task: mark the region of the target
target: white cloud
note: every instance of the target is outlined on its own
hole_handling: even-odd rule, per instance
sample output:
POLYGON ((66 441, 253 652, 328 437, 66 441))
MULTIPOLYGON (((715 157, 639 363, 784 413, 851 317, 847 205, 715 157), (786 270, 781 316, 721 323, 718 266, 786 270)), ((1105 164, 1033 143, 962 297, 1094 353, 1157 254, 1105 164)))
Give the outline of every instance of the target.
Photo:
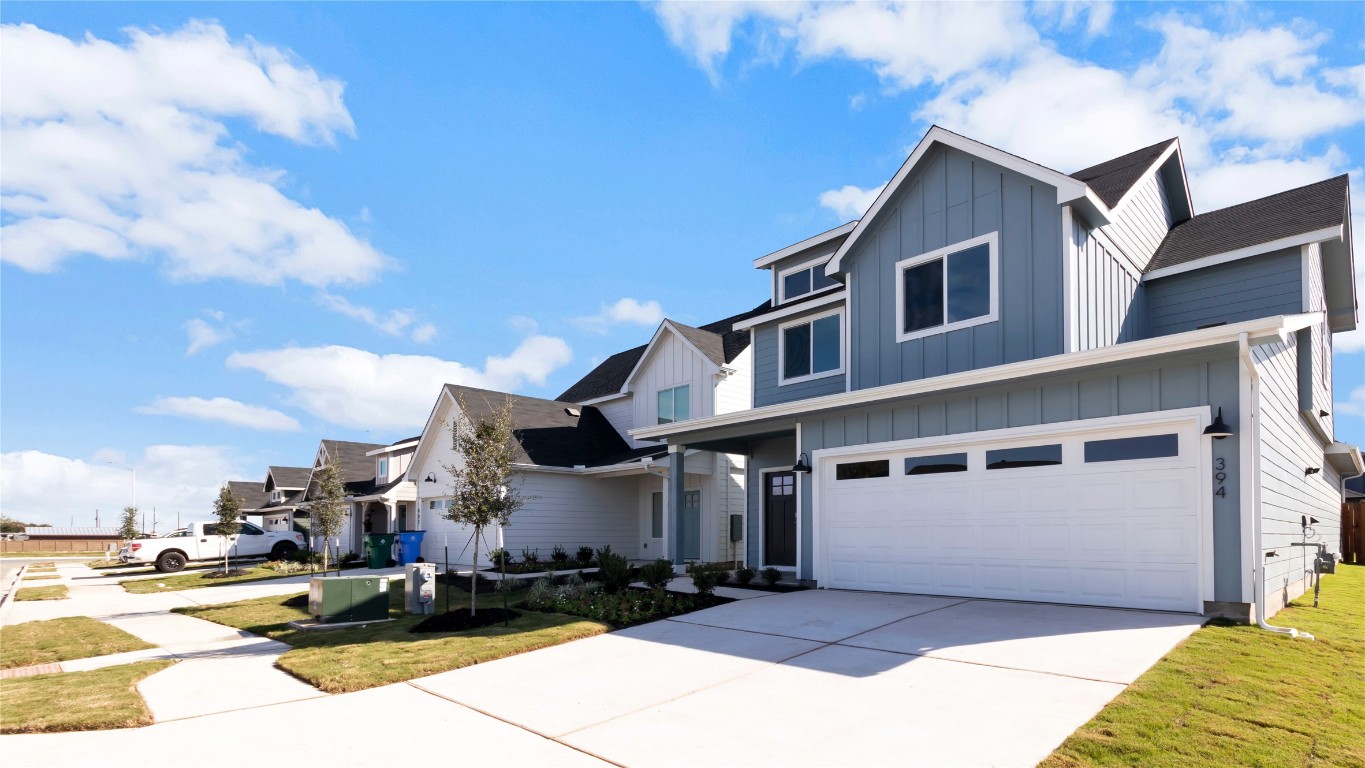
POLYGON ((208 421, 220 422, 234 426, 266 431, 297 431, 302 428, 297 420, 277 410, 248 404, 222 397, 207 399, 196 397, 160 397, 150 404, 136 409, 141 414, 178 416, 208 421))
POLYGON ((865 189, 852 185, 846 185, 840 188, 826 191, 819 196, 820 205, 832 211, 843 221, 860 219, 885 188, 885 184, 873 188, 865 189))
MULTIPOLYGON (((66 457, 33 450, 9 452, 0 455, 0 505, 4 514, 16 519, 62 526, 93 526, 95 509, 100 509, 102 525, 116 525, 118 512, 131 503, 131 476, 125 469, 104 463, 111 457, 122 459, 121 453, 104 449, 88 459, 66 457)), ((137 470, 137 505, 146 512, 149 528, 154 507, 160 520, 159 531, 170 530, 179 511, 183 522, 208 517, 221 482, 231 479, 259 479, 239 471, 233 457, 223 448, 212 446, 152 445, 128 462, 137 470)))
POLYGON ((360 321, 388 335, 399 336, 409 333, 413 341, 423 343, 431 341, 437 335, 437 329, 430 323, 419 323, 415 311, 404 309, 391 310, 382 314, 371 308, 354 304, 343 297, 325 292, 318 292, 318 301, 322 306, 346 316, 360 321))
POLYGON ((582 329, 591 333, 606 334, 611 326, 624 324, 651 327, 657 326, 666 317, 659 301, 650 300, 642 302, 627 296, 609 305, 603 305, 599 313, 592 316, 573 318, 571 321, 582 329))
POLYGON ((81 254, 107 259, 159 258, 173 280, 224 278, 265 285, 294 280, 317 286, 370 281, 391 261, 355 235, 341 221, 287 197, 278 186, 284 174, 246 162, 247 149, 228 130, 227 121, 241 119, 263 132, 304 144, 333 144, 337 134, 354 135, 354 124, 342 101, 343 83, 322 77, 287 51, 246 38, 232 41, 217 23, 195 22, 169 33, 129 29, 126 45, 87 36, 75 41, 28 24, 0 26, 0 150, 4 153, 3 206, 9 222, 3 227, 3 260, 33 272, 51 272, 81 254))
POLYGON ((1053 24, 1065 30, 1075 28, 1083 16, 1086 20, 1085 36, 1092 39, 1107 33, 1114 11, 1114 3, 1107 0, 1041 0, 1030 5, 1032 12, 1043 19, 1046 23, 1053 24))
POLYGON ((524 339, 508 356, 488 356, 482 370, 436 357, 398 354, 384 355, 344 346, 289 348, 232 354, 226 362, 230 368, 255 370, 291 390, 290 402, 333 424, 375 430, 408 430, 421 428, 443 384, 450 383, 511 392, 527 384, 543 385, 548 375, 573 359, 569 346, 559 338, 536 335, 524 339))
POLYGON ((186 352, 187 357, 199 351, 216 345, 233 337, 233 333, 230 329, 215 327, 206 321, 195 317, 186 323, 185 327, 189 340, 189 345, 186 352))
POLYGON ((1335 412, 1339 415, 1365 416, 1365 386, 1358 386, 1353 389, 1347 397, 1346 402, 1336 402, 1334 405, 1335 412))

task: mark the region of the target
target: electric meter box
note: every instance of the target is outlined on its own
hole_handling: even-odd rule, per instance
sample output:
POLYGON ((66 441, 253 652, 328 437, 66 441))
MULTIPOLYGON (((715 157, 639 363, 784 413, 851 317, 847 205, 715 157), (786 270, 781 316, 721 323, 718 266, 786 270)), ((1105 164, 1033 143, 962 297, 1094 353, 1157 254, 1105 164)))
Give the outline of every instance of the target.
POLYGON ((435 564, 429 563, 411 563, 405 566, 405 609, 408 614, 429 615, 434 614, 436 577, 435 564))
POLYGON ((379 621, 388 619, 389 580, 386 576, 363 576, 314 577, 310 580, 309 597, 309 613, 321 623, 379 621))

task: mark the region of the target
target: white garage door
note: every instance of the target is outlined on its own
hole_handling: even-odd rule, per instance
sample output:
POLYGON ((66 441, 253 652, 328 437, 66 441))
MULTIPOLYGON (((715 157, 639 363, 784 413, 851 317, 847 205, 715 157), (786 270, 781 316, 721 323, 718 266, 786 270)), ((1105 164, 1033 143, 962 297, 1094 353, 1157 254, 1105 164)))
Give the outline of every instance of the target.
POLYGON ((1196 424, 1186 420, 1163 425, 1047 434, 993 441, 978 433, 931 446, 913 440, 907 449, 819 456, 817 579, 826 587, 1201 612, 1200 435, 1196 424))

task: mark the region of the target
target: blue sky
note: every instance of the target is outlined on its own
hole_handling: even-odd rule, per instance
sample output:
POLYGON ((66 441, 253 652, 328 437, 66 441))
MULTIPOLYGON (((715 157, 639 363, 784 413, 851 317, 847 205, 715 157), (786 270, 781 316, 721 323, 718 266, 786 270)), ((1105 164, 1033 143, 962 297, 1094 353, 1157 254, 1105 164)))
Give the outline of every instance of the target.
MULTIPOLYGON (((508 4, 5 4, 3 54, 3 238, 0 242, 0 442, 4 513, 26 520, 87 524, 127 503, 129 479, 111 460, 138 467, 140 507, 201 516, 221 479, 261 479, 268 464, 307 465, 320 437, 386 442, 418 432, 443 380, 553 397, 608 354, 644 342, 662 315, 699 324, 755 306, 767 293, 751 259, 857 216, 934 121, 1066 172, 1180 134, 1200 212, 1350 171, 1358 217, 1365 148, 1365 12, 1359 4, 762 5, 508 4)), ((1365 340, 1339 337, 1336 392, 1339 438, 1365 442, 1365 340)))

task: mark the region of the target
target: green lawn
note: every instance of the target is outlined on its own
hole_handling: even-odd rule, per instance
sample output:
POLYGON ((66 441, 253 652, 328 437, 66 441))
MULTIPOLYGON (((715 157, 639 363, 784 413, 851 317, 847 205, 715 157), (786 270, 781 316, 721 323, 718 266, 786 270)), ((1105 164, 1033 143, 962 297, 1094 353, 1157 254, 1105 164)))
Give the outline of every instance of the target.
POLYGON ((1323 577, 1320 608, 1312 608, 1312 593, 1298 599, 1271 620, 1272 624, 1297 628, 1315 635, 1316 641, 1289 638, 1249 626, 1215 622, 1196 632, 1064 742, 1042 765, 1051 768, 1078 766, 1365 766, 1365 566, 1339 565, 1337 575, 1323 577))
POLYGON ((0 669, 6 669, 120 653, 155 647, 109 624, 85 617, 71 617, 50 620, 25 622, 0 628, 0 669))
POLYGON ((228 584, 259 581, 308 575, 307 571, 285 574, 279 573, 260 566, 245 569, 242 575, 220 578, 207 578, 213 569, 195 572, 164 575, 160 578, 123 580, 118 583, 129 593, 140 594, 210 587, 228 584))
POLYGON ((25 733, 105 729, 142 726, 152 723, 151 715, 136 687, 138 681, 175 663, 168 660, 155 660, 84 672, 64 673, 0 680, 0 699, 5 702, 0 711, 0 733, 25 733))
MULTIPOLYGON (((408 630, 424 617, 403 614, 403 579, 390 579, 390 615, 396 621, 366 627, 317 632, 300 632, 286 627, 288 621, 309 617, 305 609, 281 605, 288 597, 261 598, 223 605, 178 608, 174 611, 263 635, 295 647, 280 658, 277 666, 328 693, 355 691, 446 671, 606 632, 607 625, 570 616, 526 611, 506 628, 500 625, 456 633, 413 634, 408 630)), ((468 593, 452 587, 450 603, 452 610, 468 609, 468 593)), ((480 604, 488 607, 501 606, 501 597, 480 594, 480 604)), ((439 584, 435 604, 442 611, 446 597, 445 587, 439 584)), ((510 598, 514 604, 522 598, 518 592, 510 598)))
POLYGON ((65 599, 68 595, 68 588, 64 585, 46 585, 46 586, 19 588, 14 593, 16 601, 36 601, 65 599))

